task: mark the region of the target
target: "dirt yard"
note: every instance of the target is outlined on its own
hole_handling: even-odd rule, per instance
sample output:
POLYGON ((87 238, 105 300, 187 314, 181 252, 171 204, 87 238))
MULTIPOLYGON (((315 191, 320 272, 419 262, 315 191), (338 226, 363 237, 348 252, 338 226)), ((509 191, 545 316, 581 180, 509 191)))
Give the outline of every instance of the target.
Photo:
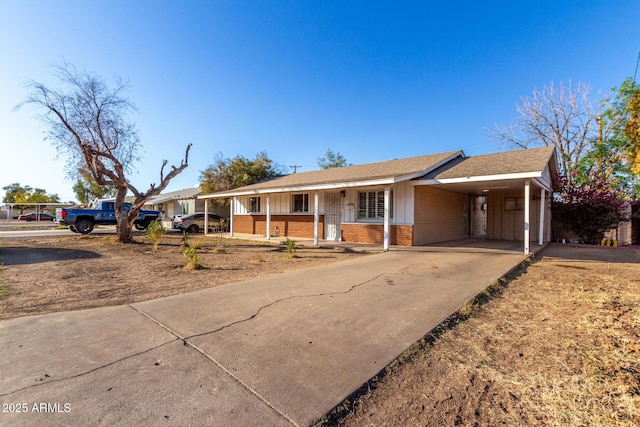
MULTIPOLYGON (((322 425, 359 426, 525 426, 640 426, 640 251, 632 248, 575 247, 555 244, 548 247, 541 258, 492 287, 416 345, 323 420, 322 425)), ((0 319, 53 312, 128 303, 206 288, 263 275, 366 255, 367 249, 300 247, 297 258, 289 259, 285 245, 224 239, 221 252, 217 238, 199 236, 191 239, 200 242, 201 270, 187 271, 180 235, 166 236, 155 254, 146 237, 139 237, 140 244, 120 245, 112 236, 49 238, 0 242, 0 319)))
POLYGON ((316 248, 297 243, 296 257, 291 258, 284 244, 231 239, 221 239, 202 235, 189 237, 190 243, 200 245, 197 250, 203 269, 187 271, 181 234, 166 234, 154 254, 153 246, 145 236, 136 237, 138 244, 123 245, 117 242, 113 235, 30 239, 0 240, 0 293, 0 319, 137 302, 240 281, 262 275, 267 275, 356 257, 377 251, 377 248, 327 247, 316 248))
POLYGON ((546 249, 541 259, 521 271, 506 283, 498 284, 401 357, 378 377, 364 387, 361 396, 344 401, 322 425, 360 426, 639 426, 640 419, 640 252, 631 248, 574 247, 554 244, 546 249))

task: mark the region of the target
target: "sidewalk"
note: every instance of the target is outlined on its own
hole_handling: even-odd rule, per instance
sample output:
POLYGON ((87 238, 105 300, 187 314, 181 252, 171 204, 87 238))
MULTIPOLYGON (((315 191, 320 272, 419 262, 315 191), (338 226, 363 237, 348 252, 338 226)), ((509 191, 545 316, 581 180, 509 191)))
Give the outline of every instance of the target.
POLYGON ((0 413, 0 425, 109 425, 306 426, 320 418, 458 308, 521 261, 520 243, 484 242, 488 249, 471 240, 451 244, 401 249, 342 262, 136 304, 0 321, 0 404, 19 404, 22 412, 16 414, 15 405, 0 413))

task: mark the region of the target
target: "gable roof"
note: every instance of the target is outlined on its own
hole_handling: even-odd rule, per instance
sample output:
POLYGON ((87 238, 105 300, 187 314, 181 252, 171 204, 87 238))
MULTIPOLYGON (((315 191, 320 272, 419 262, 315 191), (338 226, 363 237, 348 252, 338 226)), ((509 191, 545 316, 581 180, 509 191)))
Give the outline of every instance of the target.
POLYGON ((200 198, 227 197, 265 193, 314 190, 388 184, 409 180, 422 176, 456 158, 464 156, 461 150, 372 163, 306 172, 301 172, 276 178, 263 182, 209 195, 200 196, 200 198))
POLYGON ((440 180, 447 179, 504 175, 536 174, 545 170, 555 152, 554 146, 511 151, 460 158, 453 161, 428 174, 423 178, 440 180))

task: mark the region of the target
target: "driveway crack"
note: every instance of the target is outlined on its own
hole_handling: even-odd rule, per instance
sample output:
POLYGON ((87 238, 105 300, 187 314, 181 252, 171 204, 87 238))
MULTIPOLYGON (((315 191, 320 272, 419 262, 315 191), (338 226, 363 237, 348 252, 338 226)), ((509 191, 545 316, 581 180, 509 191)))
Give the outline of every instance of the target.
MULTIPOLYGON (((246 318, 238 320, 222 326, 216 329, 209 331, 191 335, 183 338, 184 341, 194 338, 205 336, 217 333, 221 331, 242 323, 250 321, 256 318, 262 311, 282 302, 295 299, 304 298, 309 298, 326 296, 347 294, 384 276, 386 273, 381 273, 372 278, 354 285, 344 291, 326 292, 315 294, 299 295, 295 295, 275 300, 258 308, 252 315, 246 318)), ((391 285, 388 282, 387 285, 391 285)))
POLYGON ((172 339, 141 351, 128 355, 104 364, 83 372, 58 378, 52 378, 47 374, 44 376, 51 378, 47 381, 40 380, 37 384, 27 386, 14 390, 3 393, 0 393, 0 397, 8 396, 26 390, 59 382, 82 377, 88 375, 119 363, 145 354, 169 344, 177 341, 177 339, 172 339))

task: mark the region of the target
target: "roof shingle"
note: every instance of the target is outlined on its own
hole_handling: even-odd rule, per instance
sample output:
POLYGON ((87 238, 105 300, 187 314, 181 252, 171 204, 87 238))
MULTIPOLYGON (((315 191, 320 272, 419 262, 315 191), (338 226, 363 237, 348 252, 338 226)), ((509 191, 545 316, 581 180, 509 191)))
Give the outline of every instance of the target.
POLYGON ((513 174, 544 171, 554 152, 554 147, 543 147, 530 149, 504 152, 460 158, 437 169, 426 175, 425 178, 432 179, 444 179, 500 175, 513 174))

